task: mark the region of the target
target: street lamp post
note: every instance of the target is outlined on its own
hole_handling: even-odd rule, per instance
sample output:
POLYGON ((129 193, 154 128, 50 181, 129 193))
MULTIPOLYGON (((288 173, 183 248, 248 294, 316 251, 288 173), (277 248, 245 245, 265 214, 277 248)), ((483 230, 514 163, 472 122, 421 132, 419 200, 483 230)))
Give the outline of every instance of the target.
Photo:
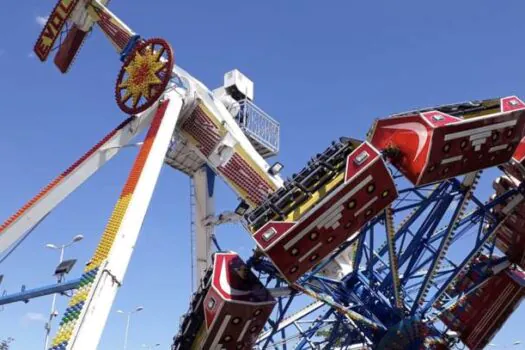
MULTIPOLYGON (((58 246, 54 244, 46 244, 45 247, 51 249, 60 250, 60 255, 59 264, 63 262, 65 249, 75 243, 80 241, 85 237, 81 234, 78 234, 72 238, 72 239, 69 243, 58 246)), ((54 317, 58 315, 55 309, 56 303, 56 299, 57 295, 55 292, 53 295, 51 310, 50 314, 49 319, 45 326, 46 333, 45 340, 45 346, 44 350, 48 348, 49 337, 51 328, 51 324, 54 317)), ((63 274, 56 277, 59 284, 64 276, 63 274)))
POLYGON ((117 310, 117 313, 123 314, 127 315, 127 319, 125 333, 124 346, 124 350, 128 349, 127 348, 128 337, 130 324, 131 315, 138 312, 143 310, 144 309, 141 305, 134 310, 127 313, 121 310, 117 310))

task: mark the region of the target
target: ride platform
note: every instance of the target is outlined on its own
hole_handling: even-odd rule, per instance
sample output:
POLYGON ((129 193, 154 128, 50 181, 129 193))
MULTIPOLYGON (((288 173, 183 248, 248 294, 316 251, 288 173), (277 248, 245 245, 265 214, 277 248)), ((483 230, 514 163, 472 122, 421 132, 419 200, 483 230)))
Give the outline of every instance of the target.
POLYGON ((517 148, 514 154, 509 162, 503 166, 504 171, 516 178, 521 180, 525 180, 525 138, 523 138, 517 148))
POLYGON ((181 323, 181 330, 174 340, 173 349, 225 349, 229 350, 242 349, 250 349, 253 345, 273 310, 276 301, 273 297, 236 253, 216 253, 214 257, 213 268, 206 276, 203 282, 205 289, 199 291, 193 299, 190 309, 181 323), (191 322, 194 326, 192 331, 191 322))
POLYGON ((481 349, 488 345, 497 332, 510 316, 525 295, 525 273, 521 271, 507 269, 496 275, 489 278, 487 282, 472 293, 461 299, 461 301, 442 314, 441 319, 451 330, 458 332, 461 341, 471 349, 481 349))
POLYGON ((524 135, 525 117, 525 103, 515 96, 502 98, 498 101, 490 100, 445 106, 405 113, 376 121, 369 135, 369 140, 374 146, 388 155, 393 165, 415 185, 422 185, 432 183, 505 163, 510 160, 524 135))
MULTIPOLYGON (((516 206, 504 223, 500 226, 496 233, 496 247, 506 255, 510 262, 517 264, 522 268, 525 268, 525 203, 522 202, 516 206)), ((498 196, 518 186, 517 179, 506 176, 500 176, 494 181, 493 186, 498 196)), ((505 203, 494 207, 494 214, 500 218, 504 217, 503 209, 505 204, 512 200, 510 199, 505 203)))
POLYGON ((379 151, 366 141, 357 147, 348 155, 340 172, 335 176, 333 181, 342 180, 328 193, 326 187, 322 187, 317 191, 308 194, 312 198, 319 197, 318 203, 299 217, 293 215, 301 210, 292 211, 282 221, 271 220, 255 231, 253 235, 258 247, 273 263, 285 279, 292 283, 332 252, 343 242, 358 232, 360 228, 386 208, 397 196, 396 188, 392 177, 379 151))

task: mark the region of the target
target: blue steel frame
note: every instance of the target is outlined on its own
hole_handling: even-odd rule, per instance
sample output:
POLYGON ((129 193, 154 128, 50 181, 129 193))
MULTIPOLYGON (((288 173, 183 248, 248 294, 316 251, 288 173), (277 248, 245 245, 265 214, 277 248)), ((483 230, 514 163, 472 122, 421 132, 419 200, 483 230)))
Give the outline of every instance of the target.
POLYGON ((73 280, 51 285, 28 290, 22 290, 21 292, 12 294, 7 294, 0 297, 0 306, 21 301, 27 303, 32 299, 40 297, 57 293, 63 293, 72 290, 77 289, 82 279, 78 278, 78 279, 73 280))
MULTIPOLYGON (((447 306, 453 304, 459 296, 450 296, 446 292, 460 272, 469 268, 473 259, 482 253, 492 257, 495 252, 492 238, 500 222, 491 212, 495 205, 506 203, 511 197, 524 192, 523 185, 486 202, 476 197, 476 193, 462 187, 460 179, 452 178, 436 184, 417 187, 407 186, 399 191, 398 199, 391 205, 397 227, 394 238, 398 266, 399 284, 404 306, 401 310, 396 307, 393 292, 393 280, 386 240, 385 217, 383 213, 373 219, 351 240, 340 246, 336 252, 299 280, 298 284, 361 315, 365 322, 350 318, 319 302, 318 307, 301 313, 304 303, 300 293, 294 292, 288 296, 279 298, 278 305, 265 329, 265 336, 257 342, 257 349, 330 349, 336 345, 341 348, 355 344, 367 344, 375 348, 389 329, 408 319, 419 319, 425 322, 431 334, 446 341, 449 347, 457 345, 457 340, 446 338, 446 328, 439 323, 438 316, 447 306), (340 280, 334 280, 322 275, 321 270, 339 254, 352 245, 356 246, 353 271, 340 280), (460 247, 464 253, 455 257, 447 253, 454 247, 460 247), (461 213, 464 201, 469 201, 468 213, 461 213), (303 303, 293 308, 294 302, 302 299, 303 303), (307 329, 299 326, 307 324, 307 329), (466 238, 471 240, 465 245, 466 238)), ((282 287, 287 285, 270 262, 264 259, 248 261, 268 287, 282 287)), ((469 293, 484 283, 483 278, 465 293, 469 293)))
MULTIPOLYGON (((474 195, 469 198, 473 206, 468 213, 455 220, 450 211, 456 213, 467 193, 458 179, 453 178, 435 185, 416 187, 407 187, 399 191, 399 196, 391 208, 398 225, 394 238, 398 263, 399 287, 402 292, 404 308, 399 310, 394 302, 392 270, 389 265, 389 253, 386 245, 385 214, 378 215, 362 228, 358 235, 341 245, 331 257, 322 262, 298 281, 298 285, 351 310, 363 319, 353 319, 318 301, 305 306, 305 298, 291 286, 290 294, 278 298, 278 303, 257 344, 257 349, 330 349, 336 347, 344 348, 356 344, 377 345, 388 330, 403 320, 414 316, 427 321, 427 325, 436 336, 443 338, 446 328, 437 324, 438 316, 444 309, 455 302, 459 296, 450 296, 445 292, 461 271, 468 269, 472 259, 482 251, 489 256, 494 255, 494 245, 490 240, 498 226, 498 220, 490 211, 495 206, 506 202, 514 195, 525 192, 523 185, 485 203, 474 195), (340 280, 334 280, 321 274, 321 270, 336 256, 352 245, 356 246, 353 271, 340 280), (458 262, 443 254, 444 238, 452 232, 454 236, 450 240, 449 245, 453 245, 472 232, 474 240, 458 262), (446 264, 432 275, 426 271, 438 262, 446 264), (428 295, 423 288, 428 285, 428 295), (440 306, 435 304, 441 298, 440 306)), ((79 280, 26 291, 0 298, 0 305, 22 301, 45 295, 62 292, 76 288, 79 280)), ((281 288, 287 286, 273 265, 269 261, 249 259, 249 263, 269 288, 281 288)), ((486 281, 482 279, 465 293, 470 293, 486 281)))
MULTIPOLYGON (((448 295, 447 290, 454 282, 459 273, 470 268, 471 261, 482 252, 491 258, 495 252, 491 239, 501 222, 490 212, 496 205, 506 203, 514 196, 525 193, 524 184, 485 203, 463 187, 458 179, 453 178, 437 184, 418 187, 407 186, 400 190, 398 198, 391 206, 397 228, 393 234, 395 251, 398 263, 397 278, 393 278, 386 241, 385 214, 380 214, 371 220, 350 240, 341 245, 333 255, 322 262, 297 282, 300 288, 305 288, 323 298, 351 310, 353 316, 344 315, 322 301, 309 300, 310 304, 306 304, 301 292, 292 286, 288 295, 278 297, 277 306, 257 342, 256 349, 312 349, 353 348, 352 345, 361 344, 381 349, 380 341, 390 329, 394 329, 405 321, 414 319, 423 320, 432 335, 439 339, 446 339, 446 329, 439 321, 439 314, 456 301, 459 296, 448 295), (351 245, 356 246, 352 271, 340 280, 335 280, 323 275, 322 269, 351 245), (471 239, 470 246, 463 246, 463 252, 458 260, 446 253, 448 248, 455 245, 469 235, 471 239), (393 293, 393 284, 398 279, 404 308, 399 309, 396 305, 393 293), (471 202, 468 213, 458 217, 464 198, 471 202), (441 266, 432 273, 428 273, 436 266, 441 266)), ((78 286, 79 280, 26 291, 0 298, 0 305, 21 301, 27 301, 33 298, 74 289, 78 286)), ((268 260, 251 258, 248 262, 268 288, 278 288, 287 287, 287 283, 281 279, 277 270, 268 260)), ((464 293, 470 293, 487 281, 482 279, 464 293)), ((449 348, 458 340, 447 339, 449 348)), ((413 339, 415 344, 422 339, 413 339)))

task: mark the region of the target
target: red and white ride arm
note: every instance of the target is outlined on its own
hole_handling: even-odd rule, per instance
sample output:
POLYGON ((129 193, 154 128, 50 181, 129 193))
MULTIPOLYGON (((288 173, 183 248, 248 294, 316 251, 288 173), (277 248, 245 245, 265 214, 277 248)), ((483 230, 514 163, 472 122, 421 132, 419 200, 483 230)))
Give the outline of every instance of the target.
POLYGON ((127 119, 108 134, 99 142, 68 168, 52 181, 0 226, 0 254, 4 253, 35 226, 67 197, 117 154, 122 147, 126 145, 150 124, 154 114, 153 111, 147 111, 139 115, 127 119))

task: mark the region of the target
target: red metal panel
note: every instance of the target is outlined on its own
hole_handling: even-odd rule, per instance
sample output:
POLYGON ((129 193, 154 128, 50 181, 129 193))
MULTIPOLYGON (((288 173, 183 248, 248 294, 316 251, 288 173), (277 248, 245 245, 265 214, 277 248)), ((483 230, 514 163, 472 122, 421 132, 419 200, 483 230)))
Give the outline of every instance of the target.
POLYGON ((420 174, 426 166, 427 162, 427 158, 431 142, 432 126, 423 120, 420 115, 410 115, 412 116, 396 117, 378 120, 375 125, 373 134, 370 139, 371 143, 377 148, 381 150, 387 150, 393 148, 397 149, 401 154, 397 157, 393 158, 392 162, 411 182, 416 183, 420 174))
POLYGON ((514 154, 513 157, 517 162, 522 163, 525 159, 525 139, 524 137, 521 141, 514 154))
POLYGON ((469 325, 467 325, 468 332, 462 333, 462 340, 472 349, 480 349, 486 346, 494 336, 502 325, 508 319, 523 297, 523 288, 506 274, 500 276, 496 276, 493 283, 486 287, 486 293, 472 302, 473 310, 469 325))
POLYGON ((254 237, 261 248, 264 250, 269 246, 278 240, 284 235, 288 233, 289 229, 291 229, 297 222, 284 222, 270 221, 262 227, 255 233, 254 237))
POLYGON ((514 231, 506 226, 497 231, 496 238, 496 244, 497 248, 503 252, 508 258, 512 263, 518 264, 521 268, 525 268, 525 231, 514 231))
POLYGON ((271 313, 276 301, 240 258, 237 254, 233 253, 215 253, 212 281, 212 286, 209 290, 204 300, 204 308, 206 332, 205 336, 201 341, 200 348, 207 349, 250 349, 271 313))
POLYGON ((462 293, 466 292, 476 283, 480 282, 487 277, 489 273, 488 265, 484 263, 488 260, 488 256, 482 255, 475 259, 472 265, 472 268, 464 272, 462 272, 458 275, 456 284, 452 287, 447 289, 447 294, 452 297, 454 297, 462 293))
MULTIPOLYGON (((519 265, 520 267, 525 268, 525 203, 522 202, 515 208, 508 218, 496 233, 496 241, 495 241, 497 248, 503 252, 511 262, 519 265)), ((511 189, 516 187, 516 183, 507 176, 500 176, 494 181, 493 186, 497 195, 501 195, 511 189)), ((506 203, 494 207, 494 212, 496 216, 503 217, 504 215, 501 211, 510 200, 507 200, 506 203)))
POLYGON ((49 17, 34 47, 34 52, 41 61, 45 61, 51 52, 56 41, 59 37, 64 26, 75 8, 79 2, 78 0, 59 0, 49 17))
POLYGON ((56 55, 54 60, 55 64, 63 74, 68 71, 87 36, 87 32, 82 31, 74 24, 73 24, 64 41, 60 47, 56 55))
POLYGON ((520 212, 514 212, 514 213, 510 215, 508 219, 505 222, 505 226, 509 228, 511 230, 519 234, 520 233, 525 232, 525 219, 520 212))
POLYGON ((523 138, 515 151, 513 156, 511 160, 507 164, 503 165, 505 172, 520 180, 525 180, 525 138, 523 138))
POLYGON ((364 142, 351 153, 347 159, 345 177, 345 182, 347 182, 361 172, 372 163, 376 161, 381 157, 377 150, 372 147, 368 142, 364 142))
POLYGON ((308 212, 297 222, 270 222, 257 231, 253 236, 259 246, 281 272, 288 281, 293 282, 333 251, 338 246, 356 232, 368 221, 379 213, 396 198, 397 194, 394 183, 389 171, 377 150, 367 143, 363 143, 348 156, 345 176, 346 180, 329 194, 321 202, 308 212))
MULTIPOLYGON (((259 174, 257 170, 236 151, 227 163, 217 167, 217 172, 221 174, 236 191, 242 190, 246 194, 240 193, 249 203, 257 205, 261 204, 268 195, 275 191, 275 185, 271 184, 259 174)), ((222 138, 220 129, 205 112, 198 106, 190 117, 182 126, 182 130, 189 134, 197 143, 197 147, 202 154, 208 158, 219 144, 222 138)))
POLYGON ((89 5, 91 10, 95 12, 98 17, 97 23, 103 32, 112 43, 118 47, 119 53, 123 53, 122 52, 130 40, 133 34, 129 29, 124 26, 106 7, 101 4, 94 2, 90 2, 89 5))
POLYGON ((501 108, 502 112, 506 112, 518 110, 523 109, 525 108, 525 103, 518 98, 517 96, 507 96, 509 97, 502 98, 501 101, 501 108))
POLYGON ((491 277, 488 282, 473 293, 469 295, 460 303, 443 314, 441 318, 446 325, 455 331, 459 332, 461 340, 471 349, 480 349, 486 346, 494 336, 499 329, 510 316, 525 295, 525 277, 522 272, 514 270, 507 270, 495 276, 491 277))
POLYGON ((420 178, 420 183, 428 183, 497 165, 509 161, 523 135, 523 128, 525 120, 523 111, 509 113, 480 117, 466 120, 435 129, 433 136, 433 143, 428 160, 429 164, 425 174, 420 178))
POLYGON ((220 141, 221 138, 219 129, 205 113, 200 107, 197 107, 188 120, 183 124, 182 129, 197 141, 197 146, 199 150, 205 157, 209 157, 220 141))
POLYGON ((245 305, 233 304, 226 302, 217 316, 215 322, 209 330, 206 338, 201 345, 200 349, 226 349, 230 350, 239 349, 251 349, 263 327, 271 313, 272 307, 267 306, 258 308, 252 305, 245 305))
POLYGON ((460 122, 461 120, 462 119, 447 114, 439 111, 429 111, 431 112, 426 112, 421 114, 422 117, 430 123, 433 127, 434 128, 444 126, 448 124, 460 122))
POLYGON ((207 328, 210 329, 213 323, 219 318, 220 312, 223 307, 225 303, 224 299, 220 296, 218 292, 213 289, 210 289, 207 294, 204 300, 204 314, 207 328))
POLYGON ((212 288, 215 289, 224 300, 246 303, 273 303, 274 299, 237 254, 233 253, 219 253, 215 254, 214 267, 212 281, 212 288))
POLYGON ((217 168, 218 172, 222 174, 227 179, 237 186, 244 190, 247 194, 246 199, 252 203, 261 204, 268 195, 274 192, 275 188, 271 185, 261 176, 236 152, 226 164, 217 168))
POLYGON ((410 181, 417 185, 427 184, 504 163, 510 160, 524 134, 525 118, 525 104, 515 97, 501 99, 502 112, 495 114, 466 119, 457 118, 438 111, 432 111, 419 114, 382 119, 377 121, 370 138, 373 145, 382 150, 390 150, 391 161, 410 181))

